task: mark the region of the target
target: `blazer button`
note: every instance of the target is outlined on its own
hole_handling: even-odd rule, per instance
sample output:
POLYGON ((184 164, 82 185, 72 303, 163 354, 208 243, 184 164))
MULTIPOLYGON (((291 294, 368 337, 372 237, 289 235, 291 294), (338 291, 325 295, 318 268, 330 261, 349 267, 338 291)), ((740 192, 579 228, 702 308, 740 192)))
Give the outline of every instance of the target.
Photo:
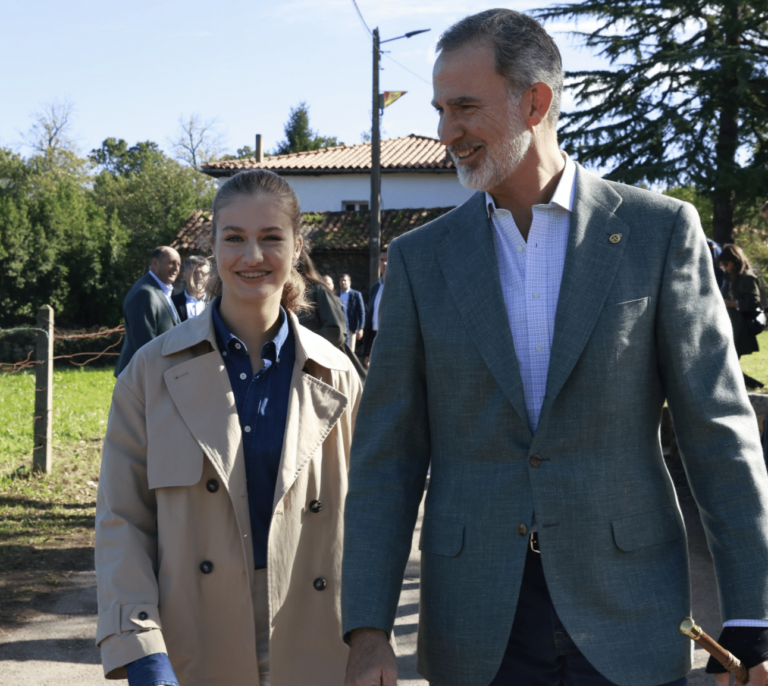
POLYGON ((214 566, 212 562, 208 561, 203 561, 200 565, 200 571, 204 574, 210 574, 213 570, 214 566))
POLYGON ((214 493, 218 491, 219 489, 219 484, 217 480, 215 479, 210 479, 206 484, 206 488, 210 493, 214 493))
POLYGON ((327 583, 326 579, 322 577, 318 577, 320 578, 315 579, 313 583, 315 590, 320 591, 326 590, 327 583))
POLYGON ((310 502, 309 507, 310 511, 314 513, 318 513, 322 510, 322 505, 321 501, 317 500, 314 500, 310 502))
POLYGON ((143 621, 148 619, 148 613, 143 611, 138 614, 138 619, 143 621))
POLYGON ((533 467, 539 467, 541 464, 542 460, 540 456, 541 455, 535 454, 531 456, 529 460, 529 464, 533 467))
POLYGON ((522 536, 525 536, 528 532, 527 526, 523 524, 519 524, 516 528, 518 534, 522 536))

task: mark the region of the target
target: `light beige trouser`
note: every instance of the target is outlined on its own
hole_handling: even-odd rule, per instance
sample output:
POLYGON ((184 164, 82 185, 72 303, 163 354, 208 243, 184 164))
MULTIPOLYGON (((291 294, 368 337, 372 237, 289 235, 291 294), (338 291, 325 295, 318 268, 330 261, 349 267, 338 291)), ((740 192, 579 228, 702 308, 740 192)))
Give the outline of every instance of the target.
POLYGON ((259 678, 259 686, 270 686, 269 657, 269 636, 270 632, 269 621, 268 584, 267 568, 255 570, 253 577, 252 596, 256 633, 256 644, 259 678))

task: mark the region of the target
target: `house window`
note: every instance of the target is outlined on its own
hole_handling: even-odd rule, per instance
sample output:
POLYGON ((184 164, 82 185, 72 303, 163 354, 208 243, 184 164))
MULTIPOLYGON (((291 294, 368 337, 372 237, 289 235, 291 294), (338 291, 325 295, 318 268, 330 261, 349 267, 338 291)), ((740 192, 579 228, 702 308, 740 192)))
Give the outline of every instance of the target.
POLYGON ((358 211, 367 211, 369 207, 369 201, 358 201, 346 200, 342 202, 342 211, 347 211, 351 212, 358 211))

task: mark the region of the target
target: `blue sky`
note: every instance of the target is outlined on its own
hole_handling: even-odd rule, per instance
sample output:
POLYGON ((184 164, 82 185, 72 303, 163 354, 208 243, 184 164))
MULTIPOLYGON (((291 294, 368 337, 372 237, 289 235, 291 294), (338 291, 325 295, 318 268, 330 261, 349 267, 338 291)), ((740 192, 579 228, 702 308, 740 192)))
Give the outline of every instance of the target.
MULTIPOLYGON (((146 1, 78 0, 23 3, 18 0, 4 5, 0 115, 0 144, 28 154, 21 137, 30 126, 30 114, 48 101, 68 99, 75 105, 73 134, 81 151, 87 152, 109 136, 126 139, 130 145, 141 140, 153 140, 166 150, 177 129, 179 117, 197 113, 204 119, 216 119, 228 151, 253 143, 255 133, 262 133, 267 152, 281 140, 290 109, 303 100, 309 104, 312 127, 323 135, 334 136, 348 144, 359 143, 362 132, 370 128, 371 86, 371 42, 350 0, 221 0, 217 2, 194 0, 146 1)), ((430 28, 430 33, 386 44, 390 56, 410 71, 384 57, 380 90, 405 90, 409 93, 386 110, 382 125, 385 138, 417 133, 434 137, 437 118, 431 107, 431 73, 435 44, 442 31, 461 17, 499 4, 463 0, 357 0, 368 27, 378 26, 383 40, 417 29, 430 28)), ((552 24, 547 26, 562 50, 566 69, 592 68, 603 63, 564 34, 574 26, 552 24)), ((504 6, 522 11, 547 6, 547 2, 513 0, 504 6)))

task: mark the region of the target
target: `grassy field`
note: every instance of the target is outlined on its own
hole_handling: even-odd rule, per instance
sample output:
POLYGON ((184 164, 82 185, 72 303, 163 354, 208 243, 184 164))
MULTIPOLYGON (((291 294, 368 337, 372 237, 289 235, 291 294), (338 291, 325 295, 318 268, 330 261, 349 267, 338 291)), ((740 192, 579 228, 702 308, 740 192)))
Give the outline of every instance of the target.
MULTIPOLYGON (((40 592, 40 585, 53 585, 72 570, 92 569, 93 528, 102 443, 115 378, 111 369, 73 369, 54 372, 53 469, 49 475, 31 473, 31 461, 33 434, 34 374, 0 375, 0 574, 25 575, 21 588, 34 595, 40 592)), ((0 585, 0 607, 6 602, 9 613, 24 598, 24 591, 19 597, 18 584, 0 585), (2 589, 16 588, 10 597, 2 589)))

